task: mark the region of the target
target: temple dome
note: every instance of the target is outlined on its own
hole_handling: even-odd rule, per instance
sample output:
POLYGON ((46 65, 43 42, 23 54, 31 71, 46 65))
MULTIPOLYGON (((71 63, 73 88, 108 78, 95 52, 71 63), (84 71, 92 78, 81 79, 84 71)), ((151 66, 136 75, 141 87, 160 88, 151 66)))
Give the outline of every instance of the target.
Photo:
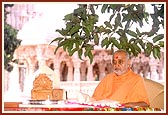
POLYGON ((51 21, 44 18, 40 18, 40 17, 38 18, 34 18, 30 20, 24 24, 21 30, 20 29, 17 35, 17 38, 22 40, 21 45, 27 45, 44 44, 48 44, 55 38, 61 35, 58 35, 60 34, 55 32, 56 28, 54 28, 54 23, 51 23, 51 21))

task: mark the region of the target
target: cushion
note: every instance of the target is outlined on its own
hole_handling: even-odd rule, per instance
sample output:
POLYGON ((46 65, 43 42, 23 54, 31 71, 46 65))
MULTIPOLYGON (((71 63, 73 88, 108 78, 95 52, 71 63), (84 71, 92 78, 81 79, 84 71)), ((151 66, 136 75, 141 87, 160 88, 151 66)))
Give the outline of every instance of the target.
POLYGON ((144 78, 144 81, 148 96, 150 102, 150 106, 155 108, 159 108, 164 109, 164 86, 161 84, 157 82, 150 79, 144 78))

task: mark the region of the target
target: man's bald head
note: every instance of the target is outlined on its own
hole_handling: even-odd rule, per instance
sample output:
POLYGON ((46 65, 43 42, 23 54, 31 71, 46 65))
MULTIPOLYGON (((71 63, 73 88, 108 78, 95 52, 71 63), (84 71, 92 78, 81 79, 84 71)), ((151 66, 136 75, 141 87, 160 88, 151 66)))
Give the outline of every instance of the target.
POLYGON ((120 49, 116 51, 113 53, 113 57, 114 59, 115 54, 121 54, 126 56, 128 60, 130 57, 127 51, 123 50, 124 49, 120 49))
POLYGON ((122 49, 115 51, 113 55, 112 62, 113 72, 117 74, 115 75, 121 75, 127 72, 130 65, 130 61, 128 52, 124 50, 120 50, 122 49))

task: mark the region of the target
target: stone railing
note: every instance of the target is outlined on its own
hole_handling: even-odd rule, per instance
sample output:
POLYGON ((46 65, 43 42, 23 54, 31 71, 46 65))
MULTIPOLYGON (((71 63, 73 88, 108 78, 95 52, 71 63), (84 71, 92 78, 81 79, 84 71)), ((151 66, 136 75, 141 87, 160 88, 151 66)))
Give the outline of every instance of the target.
POLYGON ((94 90, 100 81, 83 81, 77 82, 71 81, 67 81, 65 82, 61 82, 60 84, 60 88, 64 89, 68 92, 67 93, 68 98, 74 98, 76 95, 75 96, 76 92, 80 92, 85 93, 91 96, 92 96, 92 95, 94 91, 94 90))

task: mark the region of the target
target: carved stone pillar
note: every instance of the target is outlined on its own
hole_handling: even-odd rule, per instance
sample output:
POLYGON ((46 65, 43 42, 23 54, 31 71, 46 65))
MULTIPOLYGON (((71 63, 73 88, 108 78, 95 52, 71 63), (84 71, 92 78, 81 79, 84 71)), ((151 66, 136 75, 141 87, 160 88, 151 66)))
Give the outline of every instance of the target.
POLYGON ((99 80, 102 80, 105 76, 105 70, 106 64, 104 60, 99 63, 98 64, 100 74, 99 75, 99 80))
POLYGON ((33 62, 34 59, 30 57, 27 57, 28 67, 28 75, 32 75, 34 73, 35 65, 34 60, 33 62))
MULTIPOLYGON (((53 60, 54 61, 54 71, 56 73, 56 77, 58 77, 58 78, 54 78, 54 80, 59 80, 60 83, 60 63, 59 60, 57 60, 57 59, 53 60)), ((55 88, 58 86, 58 84, 54 84, 55 88)), ((54 83, 58 83, 58 81, 54 81, 54 83)), ((59 84, 60 85, 60 84, 59 84)))
POLYGON ((46 64, 46 62, 47 58, 38 58, 40 57, 37 58, 39 67, 41 66, 45 66, 46 64))
POLYGON ((32 62, 30 58, 31 57, 27 58, 28 66, 28 73, 25 77, 24 86, 23 92, 24 96, 31 97, 31 90, 33 87, 33 82, 36 76, 33 75, 35 68, 35 63, 32 62))
POLYGON ((54 63, 54 71, 58 76, 59 78, 60 76, 60 70, 59 72, 60 68, 60 63, 54 63))
POLYGON ((48 59, 46 55, 45 55, 47 47, 48 46, 42 45, 37 45, 36 50, 36 54, 38 62, 39 68, 41 66, 45 66, 46 64, 46 60, 48 59))
POLYGON ((86 68, 87 68, 85 63, 81 63, 81 69, 80 67, 81 71, 81 81, 86 81, 87 79, 86 72, 86 68))
POLYGON ((151 74, 152 75, 150 75, 152 80, 158 80, 159 77, 157 71, 156 72, 157 68, 157 60, 156 60, 153 58, 151 58, 149 64, 150 64, 151 74))
POLYGON ((88 65, 87 76, 87 81, 94 81, 93 70, 93 65, 91 64, 88 65))
POLYGON ((73 67, 72 62, 67 61, 69 62, 66 63, 68 67, 68 70, 67 81, 73 81, 73 67))
POLYGON ((161 80, 163 80, 163 70, 162 65, 158 64, 157 69, 159 77, 158 79, 161 80))
POLYGON ((14 102, 15 100, 15 102, 20 101, 21 101, 21 92, 19 84, 19 73, 18 66, 15 64, 13 64, 13 69, 9 74, 9 89, 5 94, 4 98, 6 98, 3 100, 8 101, 14 102))
POLYGON ((80 63, 82 62, 75 60, 73 61, 74 65, 74 81, 80 81, 80 63))
POLYGON ((9 88, 9 72, 5 70, 4 71, 4 92, 3 93, 7 92, 9 88))
POLYGON ((165 76, 165 75, 164 71, 165 73, 164 68, 164 54, 165 53, 161 52, 161 57, 158 63, 157 69, 158 71, 159 76, 159 80, 163 80, 165 76))

